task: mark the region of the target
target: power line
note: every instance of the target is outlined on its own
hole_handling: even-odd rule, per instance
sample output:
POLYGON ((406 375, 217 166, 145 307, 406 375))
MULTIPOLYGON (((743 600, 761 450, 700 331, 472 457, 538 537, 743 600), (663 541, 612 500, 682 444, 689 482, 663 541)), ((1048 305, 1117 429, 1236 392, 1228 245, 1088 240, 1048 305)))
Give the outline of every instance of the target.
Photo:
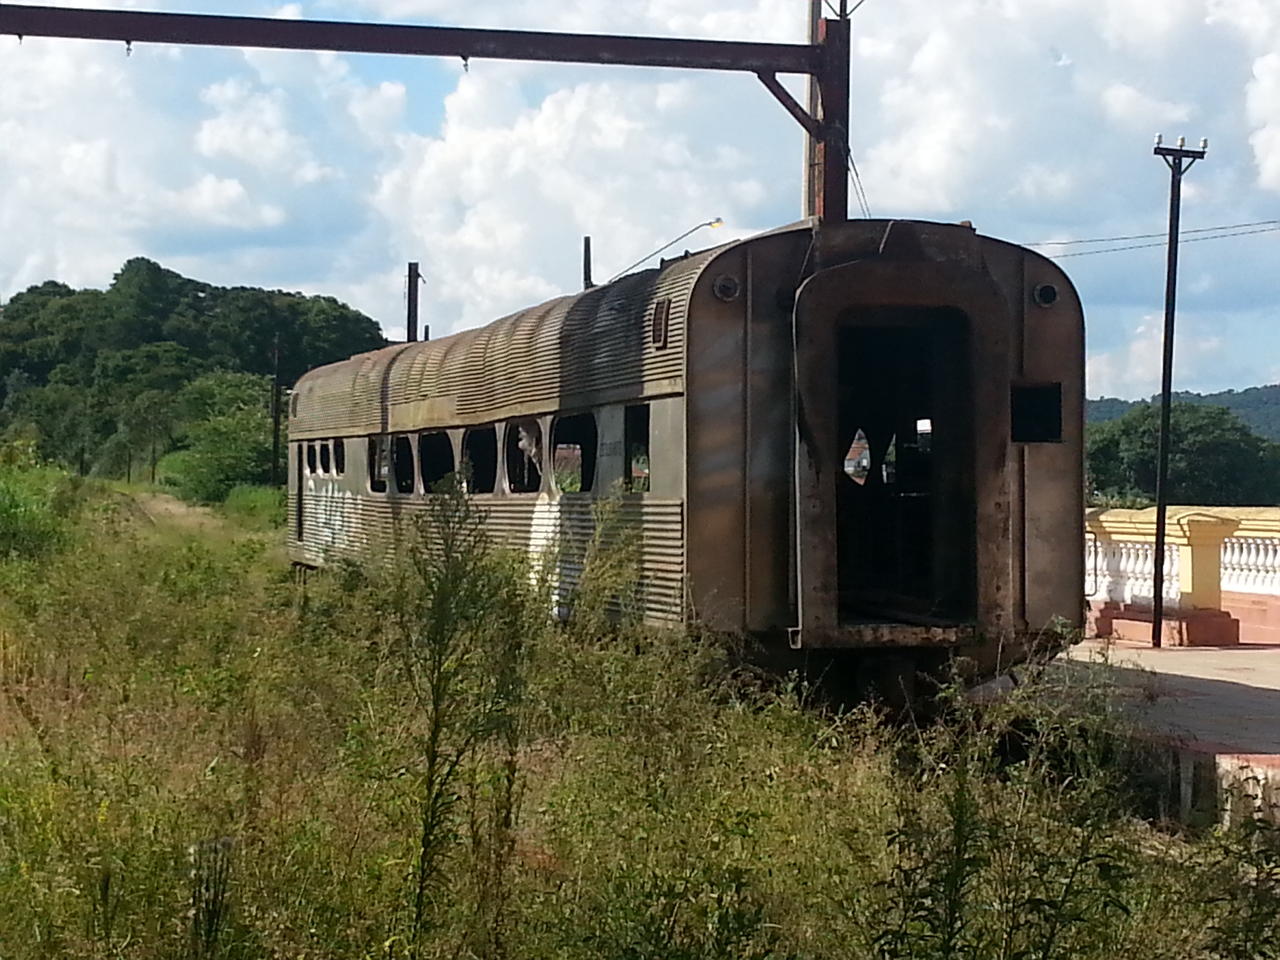
POLYGON ((847 165, 852 178, 856 197, 865 218, 871 219, 870 208, 857 166, 847 145, 846 150, 847 165))
POLYGON ((869 204, 856 163, 853 157, 848 131, 844 130, 845 135, 843 139, 843 143, 848 173, 852 180, 855 195, 863 215, 867 219, 871 219, 869 204))
MULTIPOLYGON (((1166 242, 1157 242, 1114 247, 1097 250, 1082 251, 1056 255, 1054 259, 1111 253, 1131 250, 1162 247, 1166 246, 1166 242)), ((1183 242, 1196 242, 1223 239, 1233 237, 1276 232, 1280 231, 1280 226, 1271 226, 1258 229, 1236 231, 1206 236, 1187 237, 1183 242)), ((1188 234, 1194 231, 1183 231, 1188 234)))
MULTIPOLYGON (((1165 233, 1156 233, 1085 239, 1059 240, 1053 240, 1022 244, 1027 247, 1076 245, 1098 243, 1104 243, 1161 238, 1167 237, 1165 233)), ((1180 235, 1203 233, 1259 226, 1280 224, 1280 220, 1272 219, 1191 229, 1180 231, 1180 235)))

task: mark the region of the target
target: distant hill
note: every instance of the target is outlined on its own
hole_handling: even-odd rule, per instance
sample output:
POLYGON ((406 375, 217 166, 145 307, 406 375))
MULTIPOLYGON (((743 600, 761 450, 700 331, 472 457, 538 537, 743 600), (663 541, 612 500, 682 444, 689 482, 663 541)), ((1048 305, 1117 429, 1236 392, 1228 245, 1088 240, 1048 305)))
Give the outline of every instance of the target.
POLYGON ((331 297, 245 287, 222 287, 187 278, 146 258, 127 260, 106 290, 76 290, 53 279, 14 295, 0 311, 0 445, 12 440, 34 443, 41 458, 89 471, 128 477, 137 455, 144 451, 152 462, 185 441, 184 425, 204 417, 206 389, 233 382, 257 384, 258 406, 267 410, 274 375, 287 388, 307 369, 386 345, 380 329, 372 319, 331 297))
MULTIPOLYGON (((1179 402, 1225 407, 1234 413, 1260 436, 1273 441, 1280 441, 1280 384, 1204 394, 1183 391, 1174 393, 1174 399, 1179 402)), ((1105 397, 1086 401, 1086 422, 1091 423, 1103 422, 1119 418, 1137 402, 1110 397, 1105 397)))

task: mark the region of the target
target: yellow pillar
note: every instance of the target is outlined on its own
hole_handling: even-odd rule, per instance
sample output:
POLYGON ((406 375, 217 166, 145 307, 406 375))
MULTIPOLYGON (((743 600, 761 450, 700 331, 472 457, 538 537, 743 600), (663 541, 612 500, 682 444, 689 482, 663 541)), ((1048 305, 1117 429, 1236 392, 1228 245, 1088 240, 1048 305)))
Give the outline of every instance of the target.
POLYGON ((1183 515, 1171 520, 1169 534, 1175 526, 1179 532, 1174 542, 1179 550, 1179 584, 1181 609, 1221 610, 1221 557, 1223 541, 1233 533, 1240 524, 1236 520, 1198 513, 1183 515))
MULTIPOLYGON (((1193 609, 1221 610, 1221 554, 1223 541, 1234 534, 1241 521, 1234 517, 1218 515, 1194 507, 1170 507, 1167 520, 1166 543, 1179 551, 1178 577, 1180 598, 1179 610, 1185 611, 1193 609)), ((1153 543, 1155 539, 1155 508, 1141 510, 1113 509, 1087 511, 1086 527, 1100 542, 1115 541, 1153 543)))

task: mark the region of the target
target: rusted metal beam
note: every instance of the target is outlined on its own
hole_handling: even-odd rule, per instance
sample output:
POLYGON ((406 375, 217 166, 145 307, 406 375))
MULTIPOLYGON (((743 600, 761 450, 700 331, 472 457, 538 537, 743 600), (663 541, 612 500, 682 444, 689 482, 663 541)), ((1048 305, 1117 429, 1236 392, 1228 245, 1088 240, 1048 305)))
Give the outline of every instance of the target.
POLYGON ((824 60, 817 46, 809 45, 481 29, 333 21, 302 20, 66 8, 0 3, 0 33, 20 36, 94 39, 133 43, 148 42, 172 44, 434 56, 604 64, 772 73, 817 74, 824 60))
POLYGON ((820 20, 816 44, 787 44, 540 32, 329 21, 319 21, 51 7, 0 2, 0 34, 169 44, 387 54, 683 68, 755 73, 817 142, 817 181, 810 192, 819 218, 827 222, 847 220, 847 122, 849 106, 849 20, 820 20), (821 122, 800 108, 775 78, 778 72, 813 76, 822 109, 821 122))
POLYGON ((777 79, 776 75, 771 73, 759 73, 758 77, 764 85, 787 111, 792 115, 811 137, 818 139, 821 135, 819 122, 806 112, 777 79))
POLYGON ((847 219, 849 166, 848 151, 849 83, 850 75, 850 22, 846 19, 824 19, 819 24, 818 38, 821 61, 816 76, 821 107, 822 137, 818 144, 817 154, 819 182, 816 192, 817 214, 821 221, 842 222, 847 219))

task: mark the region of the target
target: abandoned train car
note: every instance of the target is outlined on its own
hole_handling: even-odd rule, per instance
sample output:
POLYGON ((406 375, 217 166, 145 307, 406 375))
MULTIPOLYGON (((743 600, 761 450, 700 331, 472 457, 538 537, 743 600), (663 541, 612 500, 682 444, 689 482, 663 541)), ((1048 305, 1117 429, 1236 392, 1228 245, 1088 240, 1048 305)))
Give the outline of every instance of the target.
POLYGON ((614 495, 640 544, 639 594, 645 618, 660 623, 696 619, 714 629, 755 636, 781 650, 892 652, 896 664, 925 663, 960 652, 990 668, 1053 623, 1079 624, 1082 611, 1083 320, 1078 295, 1057 265, 1030 250, 979 235, 966 224, 861 220, 821 227, 806 222, 681 258, 443 339, 399 344, 311 371, 295 386, 289 417, 289 551, 295 563, 320 567, 332 558, 390 557, 437 481, 461 468, 499 541, 536 553, 556 542, 570 555, 590 537, 595 498, 614 495))

